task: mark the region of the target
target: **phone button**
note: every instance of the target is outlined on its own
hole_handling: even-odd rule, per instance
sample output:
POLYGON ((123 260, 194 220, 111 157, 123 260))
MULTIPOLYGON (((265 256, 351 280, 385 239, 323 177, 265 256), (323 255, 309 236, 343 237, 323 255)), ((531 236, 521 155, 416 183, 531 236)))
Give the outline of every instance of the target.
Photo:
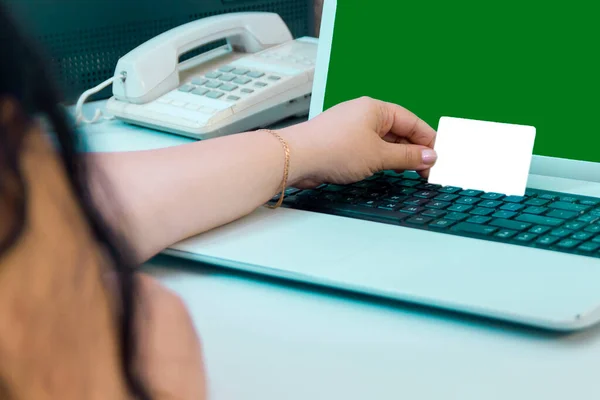
POLYGON ((206 97, 214 99, 217 99, 223 96, 224 94, 224 93, 216 91, 211 91, 206 94, 206 97))
POLYGON ((225 72, 227 73, 232 72, 235 68, 236 67, 228 66, 223 66, 219 68, 219 71, 225 72))

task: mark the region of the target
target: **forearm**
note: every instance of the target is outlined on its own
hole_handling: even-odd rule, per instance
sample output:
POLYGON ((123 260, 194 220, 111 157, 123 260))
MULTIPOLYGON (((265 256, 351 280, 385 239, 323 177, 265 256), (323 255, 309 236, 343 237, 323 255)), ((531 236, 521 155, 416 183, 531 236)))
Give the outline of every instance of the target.
MULTIPOLYGON (((115 211, 121 216, 114 219, 121 229, 127 228, 127 236, 142 260, 152 256, 171 244, 180 240, 230 222, 250 213, 277 193, 282 182, 285 159, 283 147, 276 137, 265 131, 246 133, 164 149, 121 153, 101 153, 93 156, 98 170, 102 172, 112 192, 118 200, 115 205, 105 202, 99 205, 109 211, 108 207, 120 207, 110 211, 113 216, 115 211)), ((292 151, 288 183, 292 184, 303 177, 304 171, 301 153, 292 151)), ((290 144, 291 149, 299 150, 297 146, 290 144)))

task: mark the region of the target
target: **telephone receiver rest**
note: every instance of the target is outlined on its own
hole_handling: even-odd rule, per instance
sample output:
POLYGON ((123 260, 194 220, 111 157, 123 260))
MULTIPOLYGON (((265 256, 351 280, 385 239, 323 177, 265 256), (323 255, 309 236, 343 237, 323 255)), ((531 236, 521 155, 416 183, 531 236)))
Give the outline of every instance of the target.
POLYGON ((148 102, 177 87, 179 83, 178 65, 180 55, 212 42, 226 39, 231 46, 252 53, 292 40, 293 36, 280 16, 274 13, 254 12, 242 12, 212 16, 185 24, 165 32, 144 43, 121 58, 116 65, 113 87, 113 95, 119 100, 140 104, 148 102))

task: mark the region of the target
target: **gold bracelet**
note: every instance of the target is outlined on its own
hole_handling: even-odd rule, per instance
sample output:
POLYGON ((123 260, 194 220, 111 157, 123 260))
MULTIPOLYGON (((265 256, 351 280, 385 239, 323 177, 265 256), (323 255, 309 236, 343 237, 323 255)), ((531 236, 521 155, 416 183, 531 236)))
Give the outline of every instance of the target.
POLYGON ((283 202, 284 198, 285 191, 287 187, 287 183, 289 172, 290 156, 290 152, 289 147, 286 141, 276 132, 272 130, 264 129, 264 131, 268 132, 275 136, 279 140, 282 145, 284 149, 285 157, 284 169, 283 178, 281 186, 281 193, 279 199, 275 205, 271 205, 267 204, 266 207, 274 209, 280 207, 283 202))

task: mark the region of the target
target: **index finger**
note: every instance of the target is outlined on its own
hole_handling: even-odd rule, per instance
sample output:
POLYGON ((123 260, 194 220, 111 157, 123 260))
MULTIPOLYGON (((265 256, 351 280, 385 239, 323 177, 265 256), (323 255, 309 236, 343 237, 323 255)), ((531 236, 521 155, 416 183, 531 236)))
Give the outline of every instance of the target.
POLYGON ((414 144, 423 145, 432 148, 435 142, 436 135, 436 131, 416 115, 402 106, 387 102, 382 102, 381 104, 384 123, 382 127, 384 130, 383 135, 389 134, 393 134, 401 138, 404 138, 414 144))

